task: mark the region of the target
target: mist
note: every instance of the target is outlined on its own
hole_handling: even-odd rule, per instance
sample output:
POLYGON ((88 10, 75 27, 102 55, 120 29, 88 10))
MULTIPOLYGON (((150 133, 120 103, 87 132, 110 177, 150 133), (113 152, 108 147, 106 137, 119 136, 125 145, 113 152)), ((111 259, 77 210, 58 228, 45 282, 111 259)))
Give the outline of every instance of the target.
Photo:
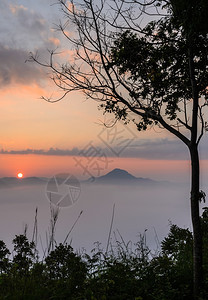
MULTIPOLYGON (((177 185, 167 186, 163 185, 155 186, 102 185, 88 184, 82 184, 79 199, 72 205, 68 207, 60 208, 59 215, 56 227, 55 238, 58 243, 63 242, 82 210, 83 212, 68 238, 68 243, 70 243, 74 249, 79 250, 85 248, 88 252, 94 248, 94 243, 98 241, 105 250, 107 244, 114 203, 115 205, 113 224, 111 237, 113 242, 115 232, 117 237, 121 235, 126 242, 130 241, 135 242, 138 240, 138 234, 146 232, 148 245, 155 250, 158 246, 158 240, 160 241, 168 234, 170 223, 176 224, 183 228, 191 228, 189 196, 190 194, 188 185, 177 185)), ((26 225, 28 237, 32 238, 36 206, 38 209, 38 249, 42 250, 47 247, 47 240, 46 236, 50 225, 50 202, 47 197, 45 183, 34 185, 23 185, 6 188, 1 188, 0 204, 1 208, 0 213, 0 237, 7 245, 11 250, 12 240, 16 235, 23 233, 26 225)))

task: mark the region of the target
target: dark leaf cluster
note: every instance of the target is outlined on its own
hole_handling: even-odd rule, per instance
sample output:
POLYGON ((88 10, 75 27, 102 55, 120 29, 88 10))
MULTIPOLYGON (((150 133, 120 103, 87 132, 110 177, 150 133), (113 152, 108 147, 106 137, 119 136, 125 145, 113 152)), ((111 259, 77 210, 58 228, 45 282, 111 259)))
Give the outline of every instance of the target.
POLYGON ((132 81, 135 88, 131 95, 135 100, 140 108, 146 110, 151 108, 154 113, 148 117, 154 119, 154 116, 162 114, 162 106, 165 107, 165 113, 171 121, 177 118, 177 113, 181 111, 180 102, 185 101, 188 103, 192 98, 192 87, 189 72, 190 65, 188 52, 190 47, 189 42, 191 42, 193 51, 195 73, 197 80, 198 90, 199 96, 207 96, 208 72, 207 56, 208 54, 208 40, 206 35, 194 35, 190 40, 184 37, 184 34, 173 20, 174 19, 164 18, 162 20, 150 22, 143 30, 143 35, 141 36, 129 30, 127 30, 119 34, 111 50, 110 61, 110 66, 116 66, 120 75, 124 74, 128 75, 128 80, 132 81))

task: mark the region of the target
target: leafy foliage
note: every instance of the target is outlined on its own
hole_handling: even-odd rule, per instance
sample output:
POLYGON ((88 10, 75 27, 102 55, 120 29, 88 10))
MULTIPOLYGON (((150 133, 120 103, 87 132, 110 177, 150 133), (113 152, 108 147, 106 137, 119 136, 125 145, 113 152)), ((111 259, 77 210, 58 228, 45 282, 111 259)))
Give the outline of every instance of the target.
POLYGON ((86 265, 82 260, 81 257, 75 254, 71 246, 67 245, 60 244, 46 257, 45 262, 45 271, 46 281, 48 286, 49 294, 53 295, 53 299, 80 299, 79 296, 83 294, 83 288, 86 277, 87 270, 86 265))
MULTIPOLYGON (((181 102, 185 101, 186 105, 192 98, 192 88, 189 73, 190 64, 188 52, 189 50, 189 40, 185 37, 178 24, 170 19, 164 18, 160 20, 151 22, 144 28, 141 37, 129 30, 120 33, 115 41, 111 51, 109 66, 116 66, 120 75, 125 74, 126 80, 132 82, 132 87, 131 96, 140 106, 145 112, 144 124, 148 124, 146 120, 156 120, 158 115, 163 115, 162 108, 170 120, 176 119, 178 112, 181 112, 181 102)), ((193 35, 191 40, 194 59, 194 65, 198 86, 199 97, 208 95, 206 89, 208 80, 207 63, 207 58, 208 40, 206 35, 193 35)), ((142 129, 146 129, 145 125, 142 129)))
POLYGON ((207 14, 208 8, 208 2, 205 0, 196 1, 194 0, 189 0, 188 2, 183 0, 170 0, 171 5, 173 14, 174 22, 178 23, 178 25, 183 27, 185 32, 189 34, 195 34, 193 33, 202 34, 207 34, 208 30, 207 14))

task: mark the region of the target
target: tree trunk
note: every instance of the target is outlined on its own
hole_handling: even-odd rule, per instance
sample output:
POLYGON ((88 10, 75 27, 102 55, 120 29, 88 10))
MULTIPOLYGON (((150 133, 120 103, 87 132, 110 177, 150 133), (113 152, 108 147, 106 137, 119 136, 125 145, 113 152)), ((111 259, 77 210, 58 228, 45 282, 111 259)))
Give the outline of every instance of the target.
POLYGON ((202 258, 202 235, 200 219, 199 206, 200 199, 199 180, 200 175, 199 166, 199 159, 197 143, 189 147, 191 158, 191 212, 193 231, 193 273, 194 295, 194 299, 199 299, 200 290, 201 290, 203 282, 202 258))

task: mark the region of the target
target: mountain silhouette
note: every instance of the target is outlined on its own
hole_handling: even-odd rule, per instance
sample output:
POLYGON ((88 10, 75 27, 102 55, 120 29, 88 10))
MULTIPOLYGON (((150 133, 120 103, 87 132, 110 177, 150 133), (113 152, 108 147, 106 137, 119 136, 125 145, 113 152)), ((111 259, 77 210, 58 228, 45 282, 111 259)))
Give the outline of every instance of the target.
POLYGON ((140 184, 141 185, 156 185, 158 182, 148 178, 136 177, 131 174, 125 170, 124 170, 117 168, 102 176, 93 178, 91 177, 88 181, 88 182, 92 182, 100 184, 117 184, 136 185, 140 184))

